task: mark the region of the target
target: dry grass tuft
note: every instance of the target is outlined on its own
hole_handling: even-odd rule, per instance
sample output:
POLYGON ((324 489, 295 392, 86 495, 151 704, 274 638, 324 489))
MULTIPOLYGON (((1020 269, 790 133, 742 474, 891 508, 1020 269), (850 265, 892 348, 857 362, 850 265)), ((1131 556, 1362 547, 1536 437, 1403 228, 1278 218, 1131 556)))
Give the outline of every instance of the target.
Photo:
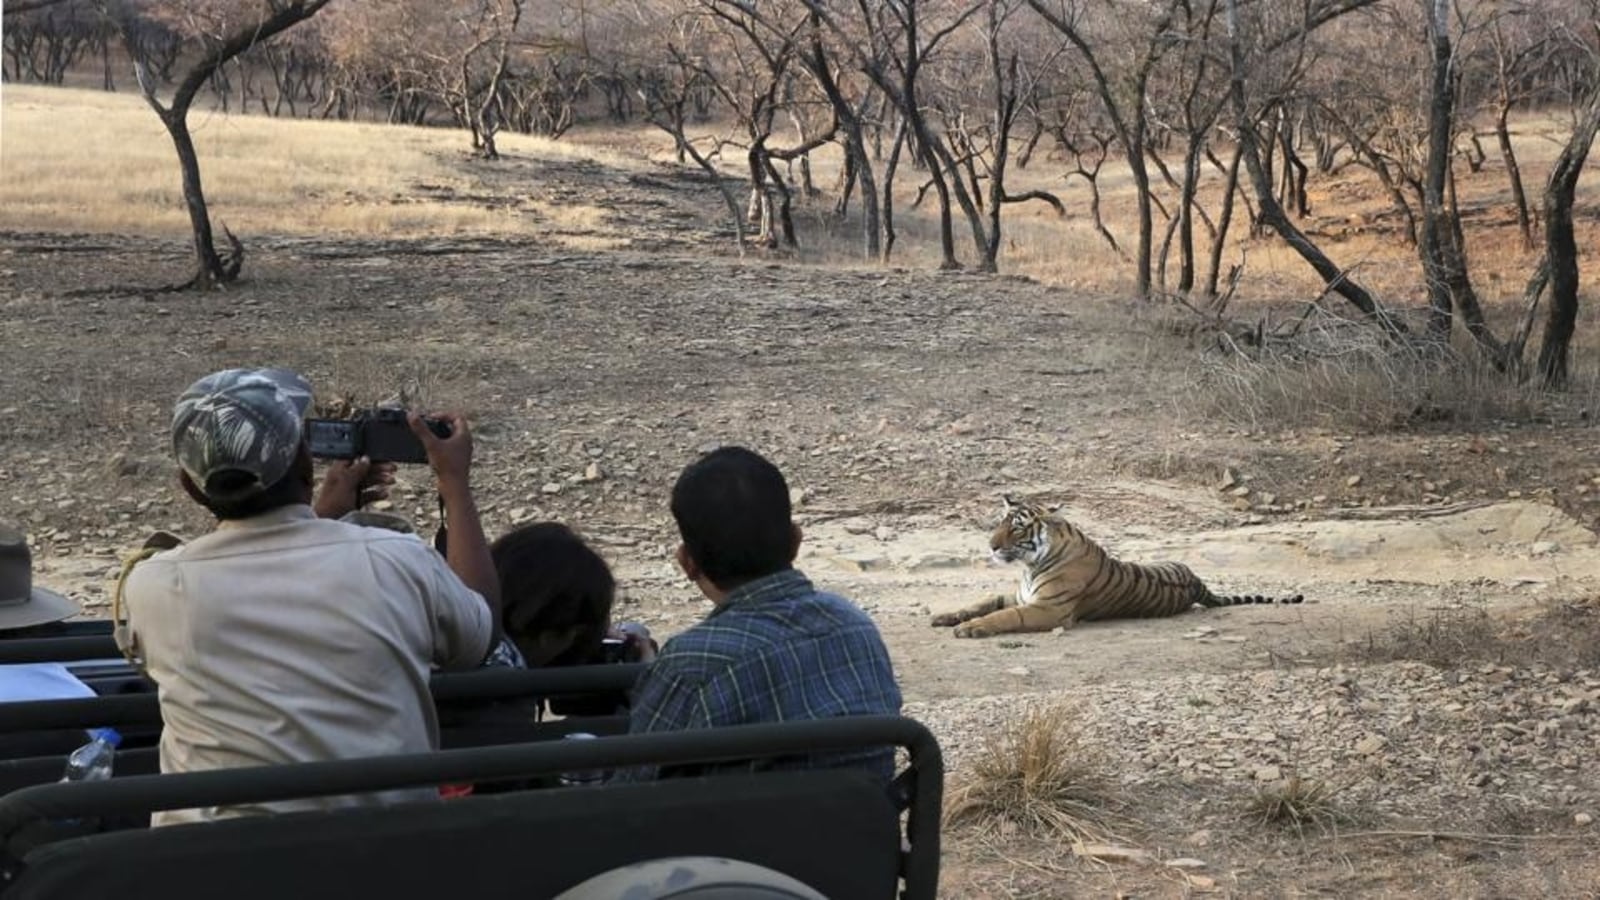
POLYGON ((1033 836, 1065 838, 1081 843, 1106 841, 1114 837, 1113 824, 1127 821, 1112 809, 1110 784, 1103 755, 1086 742, 1076 709, 1062 702, 1032 709, 991 738, 968 772, 947 791, 944 816, 946 825, 968 825, 987 830, 1019 830, 1033 836))
POLYGON ((1416 661, 1438 668, 1450 668, 1471 662, 1502 661, 1508 648, 1500 629, 1481 604, 1431 608, 1422 616, 1414 606, 1396 617, 1382 630, 1370 632, 1357 646, 1359 655, 1368 662, 1416 661))
POLYGON ((1332 830, 1349 819, 1336 802, 1342 789, 1321 781, 1292 775, 1280 782, 1258 789, 1246 806, 1247 817, 1258 824, 1292 828, 1297 834, 1302 834, 1308 826, 1321 831, 1332 830))

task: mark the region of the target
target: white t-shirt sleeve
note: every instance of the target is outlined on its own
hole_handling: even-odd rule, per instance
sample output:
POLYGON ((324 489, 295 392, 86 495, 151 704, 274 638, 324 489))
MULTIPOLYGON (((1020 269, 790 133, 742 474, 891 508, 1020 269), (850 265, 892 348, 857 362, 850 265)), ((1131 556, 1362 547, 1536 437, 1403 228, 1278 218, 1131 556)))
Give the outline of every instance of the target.
POLYGON ((433 640, 432 663, 443 669, 468 669, 478 667, 488 654, 494 630, 488 603, 480 594, 465 585, 438 555, 430 551, 428 555, 432 561, 430 609, 433 640))

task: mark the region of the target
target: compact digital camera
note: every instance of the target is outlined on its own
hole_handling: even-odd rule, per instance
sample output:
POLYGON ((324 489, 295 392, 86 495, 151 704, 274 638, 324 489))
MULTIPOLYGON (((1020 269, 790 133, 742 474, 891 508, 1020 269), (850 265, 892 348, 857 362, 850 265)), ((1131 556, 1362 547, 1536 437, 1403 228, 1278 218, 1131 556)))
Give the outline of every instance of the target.
MULTIPOLYGON (((359 411, 349 419, 308 419, 306 423, 308 442, 314 458, 349 460, 365 456, 374 462, 423 463, 427 461, 426 451, 418 437, 411 430, 404 410, 389 406, 359 411)), ((433 433, 441 438, 450 437, 451 429, 447 422, 424 417, 424 422, 433 433)))

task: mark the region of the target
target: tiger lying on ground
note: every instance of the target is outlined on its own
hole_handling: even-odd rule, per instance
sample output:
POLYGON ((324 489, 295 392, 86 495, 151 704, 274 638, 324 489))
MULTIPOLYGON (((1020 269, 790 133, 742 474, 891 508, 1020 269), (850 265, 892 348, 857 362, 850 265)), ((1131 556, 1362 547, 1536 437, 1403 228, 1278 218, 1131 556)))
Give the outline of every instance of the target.
MULTIPOLYGON (((1077 622, 1117 618, 1166 617, 1182 613, 1197 604, 1207 607, 1274 602, 1271 598, 1214 595, 1186 565, 1174 562, 1140 565, 1119 561, 1063 518, 1033 504, 1016 502, 1005 496, 1005 513, 989 542, 996 558, 1006 562, 1021 561, 1026 564, 1016 596, 997 595, 965 609, 933 618, 934 626, 955 626, 956 637, 983 637, 1012 632, 1034 632, 1073 627, 1077 622)), ((1300 603, 1301 594, 1277 602, 1300 603)))

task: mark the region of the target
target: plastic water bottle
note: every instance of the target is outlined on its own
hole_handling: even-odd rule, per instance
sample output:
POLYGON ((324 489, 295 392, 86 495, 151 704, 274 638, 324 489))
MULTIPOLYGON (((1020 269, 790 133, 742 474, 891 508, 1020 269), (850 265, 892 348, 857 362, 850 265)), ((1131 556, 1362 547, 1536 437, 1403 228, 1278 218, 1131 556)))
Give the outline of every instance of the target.
POLYGON ((63 782, 96 781, 111 779, 115 752, 121 741, 121 735, 113 728, 100 728, 88 731, 91 741, 72 752, 68 757, 63 782))
MULTIPOLYGON (((601 784, 606 780, 606 774, 605 770, 577 770, 562 773, 559 777, 559 783, 564 786, 585 786, 601 784)), ((598 737, 591 733, 575 732, 564 736, 564 740, 594 740, 598 737)))

